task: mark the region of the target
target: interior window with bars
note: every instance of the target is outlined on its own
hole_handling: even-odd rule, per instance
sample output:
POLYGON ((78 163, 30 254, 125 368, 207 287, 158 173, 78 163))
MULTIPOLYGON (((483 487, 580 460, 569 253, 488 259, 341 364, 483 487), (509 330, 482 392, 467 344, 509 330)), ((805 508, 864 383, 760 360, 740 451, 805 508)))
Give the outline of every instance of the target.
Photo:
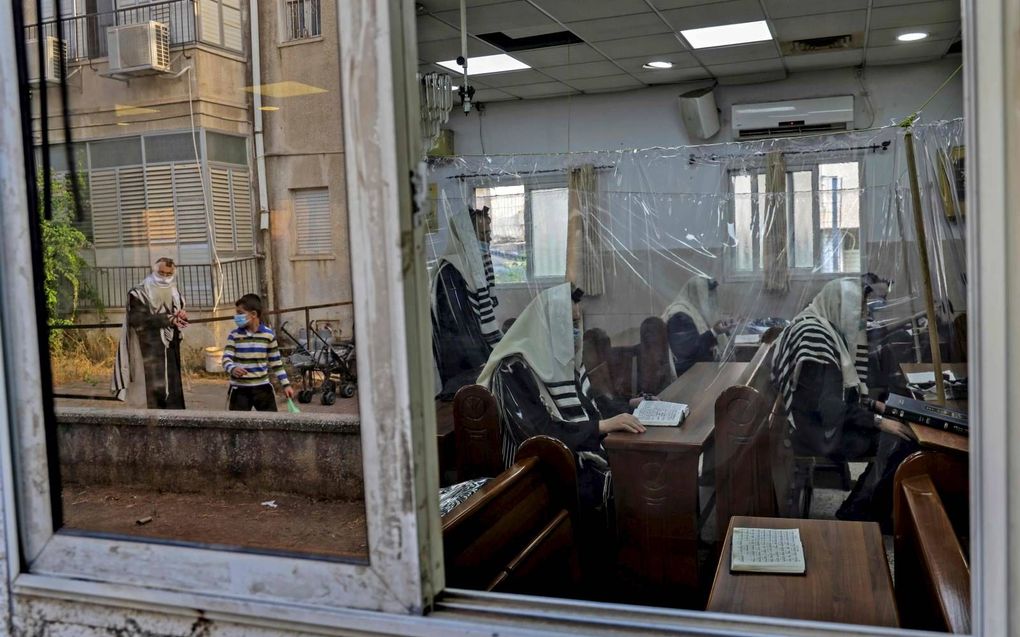
POLYGON ((492 223, 491 253, 496 284, 519 283, 544 279, 562 279, 566 270, 568 203, 568 189, 561 184, 519 185, 475 188, 475 207, 489 206, 492 223))
POLYGON ((284 37, 286 41, 317 37, 321 35, 321 21, 320 0, 285 0, 285 17, 286 21, 284 37))
MULTIPOLYGON (((778 195, 783 197, 787 222, 786 253, 788 266, 792 269, 809 270, 821 273, 855 273, 861 271, 860 165, 857 160, 789 167, 785 173, 784 190, 778 195)), ((760 272, 763 268, 763 242, 767 232, 765 216, 767 197, 765 168, 731 174, 729 179, 733 224, 730 266, 734 273, 760 272)))

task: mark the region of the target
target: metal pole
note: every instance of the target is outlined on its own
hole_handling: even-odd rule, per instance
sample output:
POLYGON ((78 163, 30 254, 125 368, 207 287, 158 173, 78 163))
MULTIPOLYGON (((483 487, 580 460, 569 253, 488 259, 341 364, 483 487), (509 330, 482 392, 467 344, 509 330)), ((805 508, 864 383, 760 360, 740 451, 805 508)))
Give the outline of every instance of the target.
POLYGON ((921 200, 912 133, 909 127, 905 134, 906 154, 909 174, 915 232, 915 239, 919 252, 925 295, 926 310, 932 359, 934 370, 937 399, 940 404, 945 404, 945 389, 942 375, 943 369, 941 357, 928 251, 921 205, 921 200))

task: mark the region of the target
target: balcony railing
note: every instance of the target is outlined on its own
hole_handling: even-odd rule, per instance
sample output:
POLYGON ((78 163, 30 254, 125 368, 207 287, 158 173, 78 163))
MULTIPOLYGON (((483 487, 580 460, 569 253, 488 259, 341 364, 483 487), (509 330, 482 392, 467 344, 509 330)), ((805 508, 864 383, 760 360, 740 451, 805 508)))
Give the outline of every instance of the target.
MULTIPOLYGON (((221 262, 218 268, 215 264, 177 265, 175 276, 177 288, 184 297, 188 307, 195 309, 211 309, 216 302, 217 307, 226 305, 232 307, 235 300, 246 293, 260 293, 259 257, 241 259, 221 262)), ((126 266, 122 267, 91 267, 82 272, 81 278, 86 288, 79 300, 81 309, 95 309, 97 305, 110 310, 126 307, 128 291, 143 281, 151 272, 150 266, 126 266)))
POLYGON ((107 27, 155 21, 169 25, 171 46, 193 43, 199 41, 196 0, 170 0, 169 1, 128 7, 109 12, 94 13, 48 21, 26 27, 26 40, 38 40, 40 28, 44 37, 64 38, 66 61, 73 62, 107 57, 107 27))

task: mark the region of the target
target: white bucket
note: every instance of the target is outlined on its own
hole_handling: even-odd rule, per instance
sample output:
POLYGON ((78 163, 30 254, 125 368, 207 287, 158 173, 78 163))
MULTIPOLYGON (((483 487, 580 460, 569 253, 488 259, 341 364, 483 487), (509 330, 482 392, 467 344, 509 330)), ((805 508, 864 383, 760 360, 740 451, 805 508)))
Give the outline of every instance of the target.
POLYGON ((212 346, 204 348, 204 363, 205 371, 211 373, 218 373, 223 372, 222 364, 223 348, 212 346))

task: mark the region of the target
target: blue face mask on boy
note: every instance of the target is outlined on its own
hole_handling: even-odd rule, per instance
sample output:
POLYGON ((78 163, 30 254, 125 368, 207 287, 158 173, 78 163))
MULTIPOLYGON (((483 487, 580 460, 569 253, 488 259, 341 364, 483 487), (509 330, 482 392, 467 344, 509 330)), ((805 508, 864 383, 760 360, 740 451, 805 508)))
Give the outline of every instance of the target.
POLYGON ((238 327, 245 327, 248 323, 248 318, 247 314, 238 314, 234 315, 233 319, 235 323, 238 327))

